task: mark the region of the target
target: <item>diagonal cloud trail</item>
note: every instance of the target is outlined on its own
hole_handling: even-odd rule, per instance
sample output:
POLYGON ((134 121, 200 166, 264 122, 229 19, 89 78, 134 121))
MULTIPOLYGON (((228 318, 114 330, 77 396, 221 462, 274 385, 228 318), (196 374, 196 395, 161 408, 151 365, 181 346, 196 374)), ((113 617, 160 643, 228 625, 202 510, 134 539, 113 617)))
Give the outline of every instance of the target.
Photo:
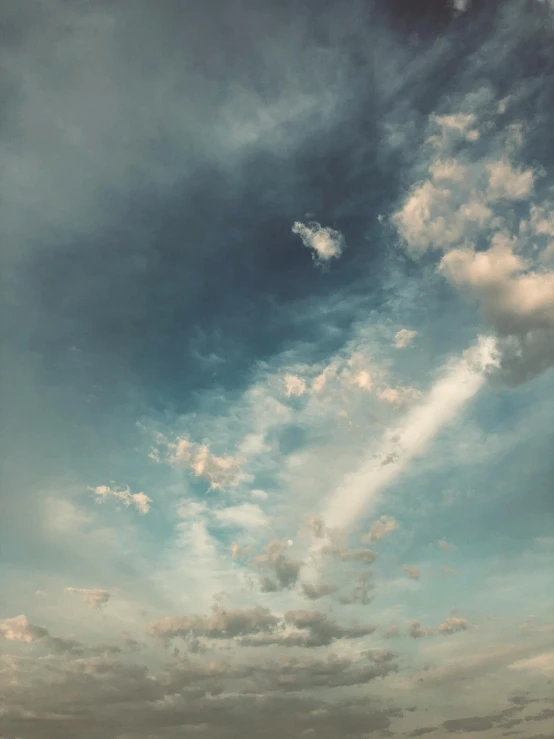
MULTIPOLYGON (((448 363, 444 374, 432 387, 424 400, 407 414, 397 427, 387 432, 378 449, 356 472, 346 477, 342 485, 332 493, 322 516, 327 529, 343 529, 353 524, 361 512, 377 502, 379 492, 399 476, 406 468, 412 459, 423 452, 442 427, 452 421, 464 406, 480 389, 486 381, 487 372, 498 366, 496 340, 492 337, 481 337, 476 345, 465 351, 459 360, 448 363)), ((317 539, 310 548, 311 564, 307 570, 317 569, 320 551, 327 542, 323 539, 317 539)))

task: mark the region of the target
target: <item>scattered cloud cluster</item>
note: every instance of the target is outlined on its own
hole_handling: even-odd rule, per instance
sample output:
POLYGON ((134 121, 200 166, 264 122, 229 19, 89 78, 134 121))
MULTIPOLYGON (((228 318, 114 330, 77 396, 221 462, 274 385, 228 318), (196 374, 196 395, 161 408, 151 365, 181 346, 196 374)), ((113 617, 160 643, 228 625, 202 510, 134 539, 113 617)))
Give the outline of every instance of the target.
MULTIPOLYGON (((241 467, 241 460, 235 457, 227 456, 220 456, 213 454, 207 444, 199 444, 192 442, 187 437, 179 437, 173 442, 167 441, 163 436, 159 440, 160 446, 165 447, 164 461, 177 468, 189 468, 195 476, 209 482, 209 490, 223 490, 237 485, 240 479, 241 467)), ((159 448, 153 448, 150 455, 156 462, 162 459, 159 448)))
POLYGON ((554 205, 538 192, 541 173, 537 168, 525 168, 515 160, 524 143, 524 128, 514 123, 495 137, 485 156, 475 148, 481 130, 494 125, 494 114, 486 107, 476 112, 463 112, 431 117, 430 125, 433 130, 427 141, 429 177, 414 187, 392 220, 408 252, 415 258, 430 250, 441 252, 437 269, 456 290, 479 305, 484 320, 497 334, 501 351, 501 372, 508 383, 521 383, 538 374, 554 363, 554 273, 548 265, 553 246, 554 205))
POLYGON ((127 507, 134 506, 139 513, 143 515, 149 513, 151 500, 144 492, 132 493, 129 487, 125 488, 112 487, 108 485, 100 485, 91 489, 94 497, 98 503, 103 503, 110 499, 117 500, 127 507))

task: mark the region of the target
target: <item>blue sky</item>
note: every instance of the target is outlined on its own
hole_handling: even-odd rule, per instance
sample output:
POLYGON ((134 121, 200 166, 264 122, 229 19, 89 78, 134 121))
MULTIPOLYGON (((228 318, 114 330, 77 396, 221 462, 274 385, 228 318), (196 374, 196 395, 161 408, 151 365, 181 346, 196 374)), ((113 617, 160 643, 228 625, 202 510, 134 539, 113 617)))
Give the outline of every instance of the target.
POLYGON ((125 0, 92 4, 30 1, 2 6, 3 115, 0 122, 2 283, 0 594, 0 739, 173 739, 181 736, 290 738, 445 737, 548 739, 554 731, 554 461, 554 199, 552 127, 554 5, 550 2, 310 2, 209 2, 125 0))

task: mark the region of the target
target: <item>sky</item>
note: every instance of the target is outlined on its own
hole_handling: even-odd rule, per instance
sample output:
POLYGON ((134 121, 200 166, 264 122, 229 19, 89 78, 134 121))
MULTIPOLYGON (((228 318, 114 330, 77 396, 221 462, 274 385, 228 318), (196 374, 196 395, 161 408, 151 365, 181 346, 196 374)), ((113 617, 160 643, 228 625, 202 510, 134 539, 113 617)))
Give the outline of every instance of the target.
POLYGON ((552 739, 554 732, 554 249, 554 3, 550 0, 351 0, 103 1, 0 1, 0 163, 1 322, 0 403, 0 739, 285 739, 452 738, 467 739, 552 739))

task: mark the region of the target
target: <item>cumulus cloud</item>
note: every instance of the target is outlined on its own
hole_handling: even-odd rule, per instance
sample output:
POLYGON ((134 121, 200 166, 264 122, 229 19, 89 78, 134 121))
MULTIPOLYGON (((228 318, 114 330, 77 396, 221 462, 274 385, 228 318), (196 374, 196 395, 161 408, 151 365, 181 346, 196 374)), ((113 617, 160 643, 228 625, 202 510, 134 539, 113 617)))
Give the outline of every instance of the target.
POLYGON ((302 378, 298 376, 291 374, 286 374, 284 378, 285 392, 287 397, 298 397, 304 394, 306 390, 306 381, 302 378))
POLYGON ((113 487, 106 485, 100 485, 91 489, 98 503, 104 503, 110 498, 120 501, 125 507, 134 506, 139 513, 143 515, 149 512, 151 500, 144 492, 132 493, 129 487, 123 488, 113 487))
POLYGON ((417 331, 404 328, 398 331, 395 335, 395 339, 394 344, 395 348, 399 349, 403 349, 409 346, 413 341, 417 335, 417 331))
POLYGON ((83 602, 91 608, 96 609, 100 609, 106 606, 111 597, 111 593, 109 591, 101 589, 90 589, 84 588, 66 587, 65 592, 79 596, 83 602))
POLYGON ((322 227, 318 222, 311 222, 307 224, 298 221, 293 224, 292 232, 299 235, 304 245, 313 251, 312 255, 315 262, 321 264, 325 263, 334 258, 340 257, 346 246, 344 237, 340 232, 327 227, 322 227))
POLYGON ((524 143, 522 126, 513 125, 490 139, 490 151, 476 154, 472 149, 474 137, 468 135, 478 124, 476 114, 454 113, 447 116, 431 117, 429 126, 441 128, 441 136, 431 135, 428 141, 432 153, 428 179, 416 184, 392 220, 408 252, 415 257, 430 249, 443 251, 438 267, 439 271, 458 292, 479 306, 485 320, 497 333, 501 375, 510 385, 524 382, 554 364, 554 272, 548 268, 550 254, 554 253, 551 203, 540 200, 536 192, 538 171, 517 164, 513 158, 524 143), (447 130, 466 142, 463 147, 444 136, 447 130))
POLYGON ((38 642, 43 646, 55 653, 60 654, 80 654, 84 651, 82 643, 74 639, 65 639, 51 635, 45 627, 40 626, 30 623, 24 613, 17 616, 0 620, 0 636, 8 641, 19 642, 30 644, 38 642))
POLYGON ((10 641, 18 641, 26 643, 30 643, 42 639, 48 635, 48 631, 45 628, 31 624, 25 615, 22 614, 12 618, 6 618, 0 622, 0 635, 4 638, 10 641))

